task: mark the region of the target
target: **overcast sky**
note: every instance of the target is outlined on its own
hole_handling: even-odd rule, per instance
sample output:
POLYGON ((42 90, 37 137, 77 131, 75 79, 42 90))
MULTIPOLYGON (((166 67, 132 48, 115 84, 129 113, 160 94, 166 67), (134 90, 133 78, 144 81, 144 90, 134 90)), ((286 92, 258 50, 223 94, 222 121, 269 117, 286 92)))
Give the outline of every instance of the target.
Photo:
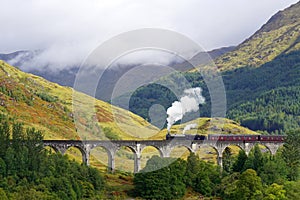
POLYGON ((169 29, 184 34, 199 43, 204 49, 209 50, 225 46, 236 45, 240 43, 245 39, 250 36, 264 24, 272 15, 281 10, 298 1, 299 0, 105 0, 0 0, 1 4, 0 19, 1 28, 0 35, 0 53, 7 53, 19 50, 30 50, 43 49, 47 51, 48 55, 48 59, 55 58, 60 62, 67 64, 71 59, 74 63, 78 62, 102 42, 122 32, 140 28, 160 28, 169 29))

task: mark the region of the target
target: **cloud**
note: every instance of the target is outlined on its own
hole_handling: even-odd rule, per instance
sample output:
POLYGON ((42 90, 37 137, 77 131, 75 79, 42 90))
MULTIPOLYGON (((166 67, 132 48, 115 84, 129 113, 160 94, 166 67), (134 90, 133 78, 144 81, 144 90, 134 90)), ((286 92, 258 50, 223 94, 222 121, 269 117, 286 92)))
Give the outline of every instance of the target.
POLYGON ((183 62, 183 58, 182 60, 179 56, 174 55, 171 53, 163 51, 150 49, 146 49, 144 50, 140 50, 132 52, 131 52, 127 55, 125 55, 118 59, 116 63, 122 64, 129 65, 133 63, 140 64, 144 64, 149 63, 154 64, 156 63, 160 65, 167 65, 171 62, 180 63, 178 62, 183 62))
POLYGON ((155 0, 151 1, 141 0, 117 0, 107 1, 91 0, 87 1, 83 0, 31 0, 25 1, 17 0, 1 2, 0 22, 2 26, 0 34, 0 52, 6 53, 21 50, 44 50, 31 63, 27 63, 26 67, 41 67, 47 65, 58 69, 77 64, 83 61, 93 49, 103 42, 114 36, 123 32, 141 28, 160 28, 169 29, 184 34, 197 42, 207 50, 223 46, 236 45, 252 34, 276 12, 298 1, 295 0, 256 0, 252 1, 230 0, 223 1, 217 0, 208 1, 204 0, 155 0))

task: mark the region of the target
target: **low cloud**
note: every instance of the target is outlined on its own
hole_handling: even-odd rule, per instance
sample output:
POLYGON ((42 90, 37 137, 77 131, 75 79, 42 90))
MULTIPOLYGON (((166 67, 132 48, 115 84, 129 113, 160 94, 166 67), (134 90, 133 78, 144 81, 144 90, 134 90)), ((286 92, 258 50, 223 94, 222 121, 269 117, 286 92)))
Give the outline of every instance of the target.
POLYGON ((88 56, 90 52, 103 42, 116 35, 126 31, 143 28, 161 28, 176 31, 189 37, 208 50, 224 46, 236 45, 252 34, 274 14, 280 9, 285 8, 298 0, 287 0, 283 1, 265 0, 244 1, 236 0, 220 1, 214 0, 210 1, 198 0, 168 0, 162 1, 158 0, 148 1, 126 0, 101 1, 93 0, 88 1, 80 0, 67 0, 63 1, 57 0, 31 0, 27 1, 17 0, 1 2, 0 22, 2 26, 0 34, 0 53, 8 53, 19 50, 41 50, 41 52, 32 59, 24 64, 23 68, 37 68, 50 67, 56 70, 80 64, 88 56))

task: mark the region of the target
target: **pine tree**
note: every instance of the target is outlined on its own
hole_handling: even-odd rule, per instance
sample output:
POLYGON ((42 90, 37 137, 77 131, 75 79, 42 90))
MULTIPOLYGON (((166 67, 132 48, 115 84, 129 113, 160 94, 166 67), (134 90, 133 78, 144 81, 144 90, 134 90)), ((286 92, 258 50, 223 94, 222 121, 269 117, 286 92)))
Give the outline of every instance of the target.
POLYGON ((6 152, 5 158, 4 158, 6 165, 6 169, 7 175, 15 175, 16 173, 16 165, 15 165, 16 163, 15 152, 13 148, 11 147, 9 147, 6 152))
POLYGON ((244 168, 245 163, 247 159, 247 157, 246 153, 242 150, 240 150, 238 155, 237 159, 233 165, 233 171, 236 172, 242 172, 244 168))
POLYGON ((229 148, 225 148, 225 151, 224 149, 222 160, 223 158, 223 168, 225 172, 230 173, 232 172, 233 165, 233 161, 231 149, 229 148))
POLYGON ((7 121, 3 122, 2 123, 0 119, 1 124, 0 125, 0 158, 4 158, 7 150, 10 144, 10 132, 9 125, 7 121))
POLYGON ((24 144, 24 138, 25 140, 22 124, 18 123, 17 123, 13 125, 12 132, 12 148, 17 152, 19 152, 24 144))
POLYGON ((253 157, 254 155, 253 164, 253 168, 259 175, 262 167, 263 167, 264 163, 263 156, 261 150, 258 145, 255 145, 254 150, 253 157))
POLYGON ((186 185, 189 187, 192 187, 194 183, 196 178, 197 178, 197 175, 201 169, 200 164, 200 160, 198 156, 193 153, 191 153, 187 159, 187 166, 185 178, 186 185))
POLYGON ((1 180, 4 176, 5 178, 7 174, 6 173, 6 165, 5 161, 1 158, 0 159, 0 178, 1 180))
POLYGON ((288 169, 288 179, 293 181, 298 179, 299 175, 300 159, 300 130, 295 130, 297 131, 292 131, 288 132, 288 135, 285 141, 285 142, 282 154, 283 158, 287 165, 288 169))
POLYGON ((37 131, 33 128, 31 128, 26 130, 26 146, 28 150, 28 157, 32 159, 29 159, 29 163, 28 164, 29 170, 36 171, 39 169, 39 166, 42 155, 43 157, 44 155, 40 153, 43 151, 43 136, 41 131, 37 131))

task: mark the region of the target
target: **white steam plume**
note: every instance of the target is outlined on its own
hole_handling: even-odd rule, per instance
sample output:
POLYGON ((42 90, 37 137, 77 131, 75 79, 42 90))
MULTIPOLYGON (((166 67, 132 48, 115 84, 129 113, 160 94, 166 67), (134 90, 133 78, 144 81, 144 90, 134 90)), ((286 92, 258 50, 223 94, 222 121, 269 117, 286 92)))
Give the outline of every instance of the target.
POLYGON ((197 126, 197 124, 189 124, 185 126, 183 132, 184 135, 185 133, 185 132, 193 128, 196 128, 197 126))
POLYGON ((184 90, 184 92, 185 96, 181 97, 180 101, 176 101, 172 103, 172 106, 167 109, 167 116, 168 114, 167 123, 168 121, 167 128, 169 132, 171 127, 177 121, 182 119, 185 114, 189 112, 195 112, 199 110, 199 104, 203 104, 205 102, 205 98, 202 95, 202 89, 199 87, 195 87, 197 88, 192 88, 184 90))

